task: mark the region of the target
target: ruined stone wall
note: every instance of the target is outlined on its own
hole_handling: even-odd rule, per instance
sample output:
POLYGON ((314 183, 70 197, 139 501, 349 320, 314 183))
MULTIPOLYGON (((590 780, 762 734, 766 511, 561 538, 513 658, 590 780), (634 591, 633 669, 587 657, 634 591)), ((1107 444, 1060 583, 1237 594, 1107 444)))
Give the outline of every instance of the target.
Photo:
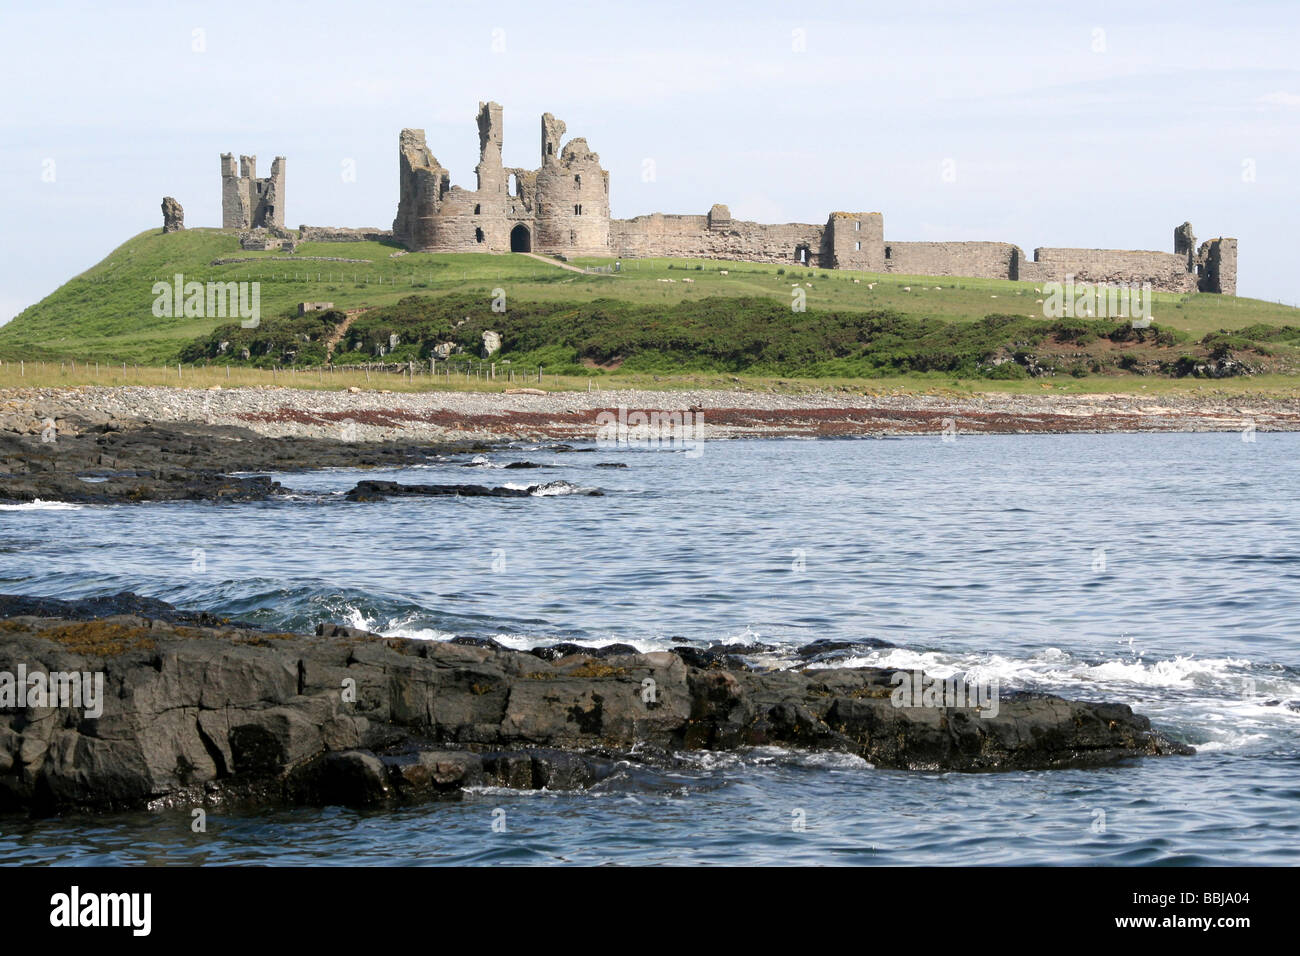
POLYGON ((1181 292, 1197 291, 1197 276, 1188 270, 1186 255, 1149 251, 1105 250, 1070 248, 1036 248, 1034 252, 1034 263, 1022 263, 1019 278, 1030 281, 1064 281, 1069 274, 1078 282, 1120 284, 1150 284, 1155 291, 1181 292))
POLYGON ((1196 257, 1197 265, 1200 273, 1198 286, 1200 291, 1236 295, 1237 254, 1237 239, 1223 237, 1202 243, 1196 257))
POLYGON ((354 228, 309 226, 304 224, 299 226, 299 241, 339 242, 360 241, 386 242, 394 239, 392 231, 373 228, 354 228))
POLYGON ((434 221, 443 195, 450 187, 450 174, 433 156, 427 145, 424 129, 406 128, 399 134, 399 205, 392 229, 395 238, 411 249, 427 248, 434 240, 436 233, 434 221))
POLYGON ((999 242, 905 242, 885 241, 883 245, 883 267, 874 271, 890 273, 941 276, 963 276, 981 278, 1014 279, 1022 253, 1014 244, 999 242))
MULTIPOLYGON (((1158 291, 1236 291, 1236 240, 1218 238, 1198 246, 1190 222, 1174 229, 1174 253, 1039 247, 1031 262, 1017 245, 1004 242, 903 242, 886 240, 880 212, 833 212, 824 226, 799 223, 770 225, 733 219, 726 205, 714 205, 706 216, 656 214, 624 220, 610 219, 609 176, 583 137, 565 141, 566 125, 548 112, 541 117, 540 168, 532 170, 502 166, 503 110, 497 103, 480 103, 477 117, 480 151, 475 191, 451 185, 450 176, 429 151, 423 130, 404 129, 399 140, 399 202, 392 235, 408 249, 455 252, 497 252, 520 251, 585 256, 715 258, 900 274, 1050 281, 1073 275, 1080 283, 1149 283, 1158 291)), ((283 173, 278 159, 269 199, 259 193, 250 158, 243 176, 234 178, 234 160, 223 155, 223 211, 256 210, 283 204, 283 173)))
POLYGON ((796 250, 803 246, 808 249, 808 266, 813 267, 829 267, 829 254, 823 255, 824 227, 800 223, 772 225, 729 219, 724 228, 710 228, 709 216, 655 214, 626 220, 612 220, 610 224, 610 246, 613 255, 623 257, 666 257, 734 259, 768 263, 797 264, 796 250))
POLYGON ((247 191, 240 177, 234 156, 228 152, 220 156, 222 189, 222 227, 228 229, 247 228, 249 224, 247 219, 248 213, 247 191))

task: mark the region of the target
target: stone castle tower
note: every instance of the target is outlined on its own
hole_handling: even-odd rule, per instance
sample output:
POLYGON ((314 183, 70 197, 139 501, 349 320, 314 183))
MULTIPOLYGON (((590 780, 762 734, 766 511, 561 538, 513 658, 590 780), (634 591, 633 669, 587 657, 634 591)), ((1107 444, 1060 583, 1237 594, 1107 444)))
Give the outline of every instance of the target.
POLYGON ((274 228, 284 229, 285 157, 275 157, 270 178, 256 179, 256 156, 241 156, 237 173, 233 153, 221 154, 222 202, 222 227, 227 229, 274 228))
POLYGON ((427 145, 424 129, 403 129, 399 139, 399 205, 393 225, 393 237, 414 251, 499 252, 517 251, 577 255, 607 255, 610 247, 609 176, 583 138, 561 144, 566 125, 548 113, 542 117, 541 166, 537 171, 503 166, 503 108, 497 103, 479 103, 478 119, 480 158, 476 169, 477 187, 473 192, 450 184, 450 173, 434 158, 427 145))

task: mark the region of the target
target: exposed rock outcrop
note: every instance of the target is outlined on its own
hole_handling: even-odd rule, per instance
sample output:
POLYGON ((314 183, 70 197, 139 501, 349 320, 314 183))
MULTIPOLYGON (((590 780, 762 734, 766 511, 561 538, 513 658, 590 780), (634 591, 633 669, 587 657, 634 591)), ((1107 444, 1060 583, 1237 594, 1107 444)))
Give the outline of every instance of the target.
POLYGON ((0 596, 0 674, 64 673, 103 674, 103 691, 96 707, 0 705, 0 809, 41 812, 193 805, 205 802, 379 805, 457 796, 464 787, 485 783, 521 788, 583 788, 611 773, 619 761, 671 765, 675 751, 771 745, 857 754, 876 766, 928 770, 987 770, 1091 766, 1127 757, 1192 751, 1163 737, 1125 705, 1071 701, 1043 694, 1003 694, 995 717, 971 708, 894 706, 889 671, 878 669, 752 670, 736 658, 695 659, 676 652, 637 653, 626 648, 544 655, 504 649, 493 642, 462 639, 444 642, 386 638, 341 625, 321 625, 316 636, 268 633, 126 595, 94 605, 0 596), (117 606, 140 613, 93 617, 117 606))

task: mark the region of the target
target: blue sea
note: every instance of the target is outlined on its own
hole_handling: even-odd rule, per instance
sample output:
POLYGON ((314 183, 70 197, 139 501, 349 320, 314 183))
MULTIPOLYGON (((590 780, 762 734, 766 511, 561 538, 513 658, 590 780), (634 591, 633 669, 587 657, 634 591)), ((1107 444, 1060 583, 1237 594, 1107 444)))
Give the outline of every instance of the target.
POLYGON ((879 638, 894 643, 836 663, 912 669, 1081 698, 1123 701, 1199 752, 1195 757, 1138 759, 1104 769, 973 774, 884 771, 851 757, 772 749, 693 755, 673 773, 630 767, 586 793, 473 791, 462 801, 375 813, 333 808, 208 814, 206 833, 193 833, 188 811, 43 819, 0 817, 0 863, 543 864, 1297 864, 1300 854, 1300 434, 1198 434, 919 437, 895 440, 747 440, 706 442, 697 456, 669 448, 592 448, 567 452, 525 443, 389 471, 332 470, 275 476, 296 493, 259 504, 166 503, 108 507, 37 504, 0 507, 0 591, 69 598, 131 590, 179 605, 300 631, 329 620, 423 640, 482 635, 521 649, 562 641, 665 649, 675 640, 773 644, 754 664, 795 667, 797 646, 822 638, 879 638), (524 498, 416 498, 349 504, 339 494, 364 477, 423 483, 549 484, 548 493, 524 498), (511 461, 535 461, 541 469, 504 469, 511 461))

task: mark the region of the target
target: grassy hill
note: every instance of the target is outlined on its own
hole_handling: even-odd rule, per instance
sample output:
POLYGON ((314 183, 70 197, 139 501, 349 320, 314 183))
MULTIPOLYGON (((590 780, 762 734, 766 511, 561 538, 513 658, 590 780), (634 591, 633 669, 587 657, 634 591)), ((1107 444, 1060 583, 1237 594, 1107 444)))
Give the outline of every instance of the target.
MULTIPOLYGON (((294 253, 241 251, 234 232, 194 229, 167 235, 152 231, 139 235, 0 329, 0 359, 153 364, 236 360, 244 339, 256 339, 249 362, 266 365, 319 362, 337 319, 290 322, 300 301, 332 301, 337 309, 370 308, 341 338, 335 360, 370 361, 389 334, 397 333, 402 343, 388 359, 424 358, 437 340, 451 340, 471 351, 485 327, 503 332, 503 358, 577 372, 718 371, 761 374, 849 377, 915 373, 992 374, 980 358, 997 352, 1032 370, 1045 354, 1050 368, 1080 376, 1139 369, 1179 374, 1177 365, 1245 349, 1255 369, 1288 374, 1300 365, 1300 310, 1258 300, 1205 294, 1155 295, 1155 326, 1145 335, 1130 335, 1115 322, 1068 321, 1059 329, 1044 318, 1033 283, 948 277, 890 276, 708 260, 657 259, 625 261, 619 274, 583 274, 523 255, 424 254, 380 243, 302 243, 294 253), (154 282, 169 281, 178 272, 188 281, 258 281, 264 325, 259 338, 226 318, 154 317, 154 282), (793 283, 807 295, 807 313, 790 312, 793 283), (509 310, 504 316, 491 309, 495 289, 504 289, 509 310), (235 351, 217 352, 220 341, 235 342, 235 351)), ((609 266, 611 259, 583 259, 575 266, 609 266)))

